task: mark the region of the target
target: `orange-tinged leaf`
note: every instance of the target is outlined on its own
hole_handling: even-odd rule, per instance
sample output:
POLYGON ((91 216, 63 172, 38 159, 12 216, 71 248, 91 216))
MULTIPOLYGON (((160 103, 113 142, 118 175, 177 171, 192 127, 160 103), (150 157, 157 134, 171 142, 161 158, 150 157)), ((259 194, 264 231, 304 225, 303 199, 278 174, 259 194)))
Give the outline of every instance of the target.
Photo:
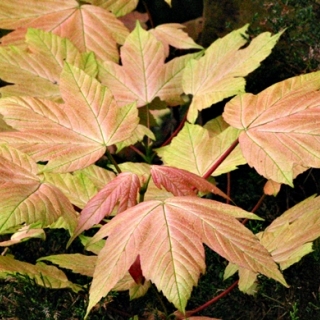
POLYGON ((31 0, 27 2, 22 2, 18 0, 13 0, 11 1, 1 1, 0 8, 0 28, 7 29, 15 29, 21 27, 23 27, 39 17, 44 16, 53 12, 59 13, 72 8, 76 6, 77 2, 74 0, 45 0, 40 2, 36 0, 31 0))
POLYGON ((29 226, 26 225, 21 228, 10 237, 10 240, 5 241, 1 241, 0 244, 1 247, 5 247, 13 245, 30 239, 31 238, 39 238, 43 240, 44 240, 46 236, 43 229, 34 229, 29 226))
POLYGON ((90 200, 82 211, 79 218, 77 227, 68 243, 70 244, 81 232, 90 228, 94 225, 99 223, 103 218, 110 215, 117 204, 119 203, 117 211, 119 213, 133 206, 137 203, 137 196, 140 186, 139 178, 134 174, 129 172, 120 174, 103 188, 90 200))
POLYGON ((140 185, 143 185, 149 180, 148 187, 144 196, 144 200, 163 200, 172 197, 172 193, 166 190, 159 190, 159 189, 155 184, 151 178, 150 180, 149 177, 151 173, 151 167, 149 164, 143 163, 138 163, 126 162, 119 165, 119 166, 122 172, 129 172, 134 173, 138 176, 140 181, 140 185))
POLYGON ((192 55, 175 59, 166 65, 164 64, 165 56, 163 45, 150 32, 146 31, 137 23, 136 27, 127 38, 124 44, 121 48, 121 66, 113 62, 107 61, 99 65, 99 80, 108 87, 112 92, 119 104, 122 105, 133 101, 137 101, 137 105, 140 107, 150 103, 158 96, 162 99, 169 100, 169 103, 177 104, 180 100, 180 96, 182 93, 181 79, 183 70, 187 61, 193 57, 192 55))
POLYGON ((161 42, 157 41, 155 37, 150 33, 141 28, 138 22, 136 27, 127 38, 121 49, 121 54, 122 66, 109 62, 104 63, 105 74, 100 76, 101 81, 109 87, 117 100, 126 103, 138 100, 137 105, 142 106, 148 103, 151 103, 154 98, 156 93, 159 89, 158 78, 163 71, 163 67, 165 58, 163 47, 161 42))
MULTIPOLYGON (((186 170, 203 177, 209 169, 230 146, 237 138, 240 132, 234 128, 230 127, 223 131, 221 134, 214 136, 212 132, 198 125, 186 123, 183 128, 179 133, 172 141, 170 145, 157 149, 156 151, 163 161, 165 165, 171 166, 186 170)), ((235 149, 217 169, 212 175, 216 176, 229 171, 237 169, 237 165, 245 164, 246 162, 242 155, 240 148, 238 145, 235 149)))
POLYGON ((33 185, 31 184, 18 185, 11 183, 7 183, 0 195, 1 210, 0 219, 0 233, 11 227, 24 223, 30 224, 35 222, 39 222, 41 227, 45 227, 49 226, 55 222, 61 217, 65 218, 69 224, 69 229, 73 230, 75 228, 76 218, 74 211, 70 202, 63 194, 60 190, 51 185, 38 183, 33 185))
POLYGON ((0 3, 0 27, 11 29, 21 27, 2 38, 2 44, 20 44, 24 38, 26 31, 29 27, 50 31, 59 36, 68 38, 81 52, 94 51, 96 56, 102 60, 118 61, 118 57, 117 42, 122 44, 128 34, 128 30, 124 26, 113 14, 103 8, 91 5, 79 5, 78 1, 70 0, 61 1, 65 4, 60 6, 56 1, 48 0, 42 0, 40 7, 37 0, 30 0, 26 5, 21 8, 21 1, 17 0, 13 0, 6 4, 0 3), (24 11, 24 7, 29 7, 24 11), (19 6, 19 10, 15 9, 19 6))
POLYGON ((253 215, 244 210, 212 200, 200 199, 186 196, 170 198, 164 201, 149 201, 143 202, 117 215, 94 236, 92 243, 108 236, 105 246, 99 253, 90 293, 89 311, 102 297, 108 293, 125 274, 139 255, 141 264, 142 273, 146 280, 151 280, 180 311, 184 312, 187 301, 190 296, 192 288, 197 282, 199 277, 205 270, 203 243, 230 261, 255 272, 259 272, 286 284, 275 263, 266 249, 259 243, 258 238, 242 225, 234 216, 253 215))
POLYGON ((264 186, 263 190, 264 192, 264 194, 268 195, 272 196, 271 195, 275 196, 279 193, 281 186, 282 185, 278 183, 271 180, 268 180, 264 186))
POLYGON ((193 39, 185 32, 182 30, 186 27, 184 25, 176 23, 170 23, 168 24, 163 24, 156 27, 155 29, 151 29, 150 32, 159 40, 164 44, 165 48, 166 56, 170 55, 169 54, 169 45, 176 48, 183 49, 203 49, 203 47, 195 43, 193 39))
POLYGON ((320 237, 320 197, 316 197, 312 196, 296 205, 288 210, 275 220, 262 232, 258 234, 261 242, 269 251, 276 262, 280 264, 281 268, 285 269, 294 263, 298 262, 302 257, 312 251, 312 247, 311 242, 320 237))
POLYGON ((19 274, 25 275, 35 280, 35 282, 39 285, 49 288, 59 289, 64 288, 71 288, 74 292, 78 292, 83 289, 79 286, 69 281, 63 271, 59 269, 54 266, 49 266, 45 264, 41 263, 34 265, 16 260, 9 256, 0 256, 0 277, 7 277, 7 275, 15 275, 19 274))
POLYGON ((38 54, 33 54, 12 46, 10 49, 0 48, 0 75, 3 80, 8 82, 15 83, 15 85, 6 86, 0 90, 2 96, 4 97, 12 95, 26 95, 45 96, 50 98, 59 97, 59 89, 55 82, 58 80, 59 76, 55 69, 55 65, 48 65, 48 61, 45 61, 45 57, 38 54))
POLYGON ((80 53, 78 49, 73 44, 69 39, 61 37, 50 32, 46 32, 42 30, 38 29, 29 28, 26 35, 26 41, 28 48, 32 53, 37 54, 44 60, 41 64, 42 67, 47 67, 50 71, 54 70, 57 75, 54 80, 59 84, 60 74, 66 62, 85 71, 88 74, 94 77, 97 76, 98 66, 93 53, 80 53))
POLYGON ((30 157, 25 154, 20 152, 16 149, 12 148, 5 144, 0 144, 0 154, 2 161, 0 168, 0 184, 6 183, 25 184, 36 184, 39 182, 39 178, 36 175, 38 171, 37 165, 30 157))
POLYGON ((206 51, 205 56, 197 61, 191 60, 188 64, 184 72, 183 79, 183 86, 185 94, 192 94, 193 98, 188 113, 188 121, 195 122, 199 111, 212 105, 226 98, 245 91, 245 81, 243 77, 259 67, 261 61, 267 57, 276 43, 281 34, 280 33, 274 36, 267 32, 261 34, 253 40, 245 49, 238 50, 248 42, 244 36, 248 28, 248 24, 240 29, 234 31, 224 37, 214 42, 206 51))
POLYGON ((62 172, 74 171, 90 165, 100 158, 105 152, 107 146, 128 139, 137 126, 139 121, 137 109, 134 104, 121 107, 118 107, 111 94, 96 80, 79 69, 66 64, 60 80, 61 94, 65 104, 58 104, 47 100, 25 97, 0 99, 0 113, 4 116, 5 122, 21 132, 0 132, 0 141, 6 142, 31 155, 38 161, 49 161, 43 170, 62 172))
POLYGON ((0 48, 0 75, 3 80, 15 84, 6 86, 0 89, 2 97, 13 95, 26 95, 36 97, 44 97, 57 100, 61 97, 58 86, 62 69, 65 62, 70 63, 93 76, 97 75, 97 64, 92 54, 81 54, 78 50, 68 39, 60 37, 51 33, 36 29, 30 28, 26 35, 26 41, 28 45, 28 50, 23 50, 15 47, 5 48, 0 48))
POLYGON ((167 190, 176 196, 196 196, 197 191, 204 192, 211 192, 220 196, 226 199, 230 199, 223 191, 203 178, 196 175, 185 170, 175 168, 171 167, 161 166, 157 166, 153 165, 151 171, 151 175, 154 182, 160 190, 162 186, 167 190))
POLYGON ((149 17, 147 13, 142 13, 137 11, 134 11, 130 12, 124 16, 120 17, 119 20, 123 22, 124 25, 128 28, 130 32, 135 29, 136 22, 137 20, 141 24, 142 28, 146 30, 148 27, 146 23, 149 19, 149 17))
POLYGON ((320 96, 319 90, 320 86, 320 71, 288 79, 272 86, 257 95, 247 94, 240 95, 234 98, 226 105, 223 117, 231 126, 244 130, 240 135, 239 140, 243 154, 249 165, 253 167, 263 176, 278 183, 293 185, 293 178, 299 173, 309 167, 320 168, 320 151, 318 147, 320 139, 320 106, 319 102, 320 96))
POLYGON ((1 146, 0 151, 0 157, 4 174, 0 170, 1 184, 2 182, 0 197, 0 231, 1 233, 10 228, 24 223, 31 224, 38 221, 40 227, 49 226, 62 217, 70 230, 74 230, 76 221, 76 216, 71 204, 59 189, 52 185, 42 183, 37 175, 37 167, 35 162, 31 158, 15 149, 5 146, 1 146))
POLYGON ((183 93, 182 80, 183 76, 183 72, 186 66, 188 61, 192 59, 196 59, 202 56, 202 51, 197 53, 189 54, 181 56, 171 60, 167 63, 166 63, 164 67, 164 71, 159 79, 159 83, 161 84, 159 91, 156 95, 164 101, 170 106, 175 106, 180 105, 184 103, 181 97, 183 93))

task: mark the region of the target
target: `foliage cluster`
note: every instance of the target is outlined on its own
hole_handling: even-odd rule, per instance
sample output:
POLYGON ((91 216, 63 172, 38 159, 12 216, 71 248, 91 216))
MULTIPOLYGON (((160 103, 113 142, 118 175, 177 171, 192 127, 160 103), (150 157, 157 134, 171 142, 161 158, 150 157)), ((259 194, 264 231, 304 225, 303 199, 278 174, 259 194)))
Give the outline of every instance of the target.
MULTIPOLYGON (((248 164, 267 180, 264 189, 265 195, 276 195, 283 184, 292 186, 295 178, 310 168, 319 168, 320 72, 309 73, 282 81, 255 95, 245 92, 245 76, 254 71, 271 52, 281 35, 265 32, 252 39, 247 36, 248 25, 232 32, 204 49, 185 34, 179 24, 162 25, 145 31, 138 21, 130 31, 137 1, 81 1, 33 0, 25 4, 13 0, 0 3, 0 28, 14 30, 1 39, 0 58, 0 77, 9 84, 0 89, 0 159, 2 165, 0 169, 0 234, 5 237, 0 245, 5 248, 0 257, 0 277, 5 278, 15 275, 26 276, 45 288, 69 289, 78 294, 89 289, 89 301, 85 319, 101 299, 113 292, 128 291, 132 300, 141 297, 154 285, 176 309, 171 315, 177 319, 193 318, 197 310, 185 311, 191 292, 206 268, 204 244, 229 262, 224 273, 225 280, 238 272, 240 290, 251 295, 256 292, 261 274, 288 286, 281 272, 312 251, 312 242, 320 236, 320 198, 311 196, 283 213, 263 230, 255 234, 245 226, 247 220, 264 220, 255 214, 241 208, 214 183, 213 177, 227 174, 243 164, 248 164), (20 242, 44 239, 49 229, 64 229, 68 233, 67 250, 58 245, 57 254, 36 257, 33 264, 11 254, 20 242), (229 97, 234 97, 225 105, 223 115, 202 125, 197 124, 198 113, 229 97), (159 143, 156 133, 165 131, 163 117, 172 117, 179 111, 176 128, 167 130, 168 139, 159 143), (171 47, 188 52, 178 57, 170 58, 171 47), (81 282, 73 282, 71 272, 84 276, 81 282), (140 162, 132 162, 132 151, 140 157, 140 162)), ((170 316, 167 307, 163 305, 161 317, 170 316)))

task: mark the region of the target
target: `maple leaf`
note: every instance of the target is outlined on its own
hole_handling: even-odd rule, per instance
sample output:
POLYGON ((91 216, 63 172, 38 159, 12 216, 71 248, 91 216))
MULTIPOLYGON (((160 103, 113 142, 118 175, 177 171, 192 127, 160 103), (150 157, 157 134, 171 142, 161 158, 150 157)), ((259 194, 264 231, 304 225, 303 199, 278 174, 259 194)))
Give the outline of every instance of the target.
POLYGON ((97 64, 93 54, 81 53, 68 39, 60 37, 51 33, 40 30, 30 28, 26 34, 26 43, 29 45, 27 50, 12 46, 8 48, 0 48, 0 75, 3 80, 15 85, 6 86, 0 89, 2 97, 14 95, 25 95, 37 97, 44 97, 57 100, 60 98, 60 94, 58 85, 60 77, 65 61, 83 70, 95 78, 97 71, 97 64))
POLYGON ((31 238, 39 238, 43 240, 45 240, 45 234, 43 229, 35 228, 30 229, 30 226, 25 225, 16 232, 10 237, 10 240, 2 241, 0 242, 0 246, 5 247, 7 247, 27 240, 31 238))
POLYGON ((39 263, 35 265, 29 263, 23 262, 16 260, 9 256, 0 256, 0 273, 1 277, 5 278, 9 275, 15 275, 19 274, 28 276, 29 278, 34 279, 37 284, 49 288, 56 288, 54 289, 68 288, 72 289, 76 293, 83 289, 82 287, 71 282, 67 278, 64 272, 54 266, 49 266, 43 263, 39 263))
POLYGON ((188 121, 194 123, 200 110, 210 107, 211 105, 229 97, 245 91, 245 81, 243 77, 259 67, 261 61, 265 59, 270 53, 282 33, 273 36, 268 32, 263 33, 251 41, 249 45, 243 49, 238 50, 248 42, 245 35, 249 25, 245 26, 230 33, 224 37, 215 41, 206 51, 205 56, 198 60, 190 60, 187 65, 183 74, 183 89, 186 94, 192 94, 193 98, 188 113, 188 121))
POLYGON ((188 55, 174 59, 165 65, 165 54, 163 44, 159 41, 149 32, 144 30, 137 21, 136 27, 126 39, 120 51, 122 65, 107 61, 99 65, 99 80, 111 90, 119 104, 123 104, 137 100, 137 106, 141 107, 152 102, 155 97, 159 97, 169 103, 178 104, 181 100, 180 96, 183 92, 181 82, 182 72, 188 60, 199 55, 188 55))
MULTIPOLYGON (((60 189, 70 201, 74 205, 78 208, 83 209, 91 198, 108 183, 115 178, 115 174, 112 172, 104 169, 95 165, 92 165, 83 169, 70 173, 42 172, 41 177, 43 177, 43 181, 54 185, 60 189)), ((40 172, 42 169, 40 167, 40 172)))
POLYGON ((5 121, 19 132, 0 132, 0 141, 4 141, 29 154, 37 161, 49 161, 44 170, 62 172, 73 171, 91 165, 105 153, 106 147, 129 138, 137 126, 139 119, 137 115, 137 110, 134 104, 118 107, 111 94, 96 80, 85 73, 81 70, 70 65, 66 64, 60 80, 60 89, 64 104, 58 104, 48 100, 26 97, 13 97, 0 100, 0 112, 4 117, 5 121))
POLYGON ((67 173, 43 172, 42 175, 44 181, 54 185, 60 189, 73 205, 74 205, 78 208, 82 209, 87 203, 98 191, 94 184, 84 173, 79 170, 74 173, 75 174, 67 173))
POLYGON ((254 168, 265 177, 276 182, 293 186, 293 178, 299 173, 310 167, 320 168, 320 151, 318 147, 320 139, 319 121, 320 111, 319 101, 320 97, 320 83, 320 71, 284 80, 268 88, 256 95, 247 93, 239 95, 226 104, 223 116, 226 121, 235 128, 242 129, 239 139, 242 152, 249 165, 254 168))
MULTIPOLYGON (((300 261, 302 257, 312 252, 312 241, 320 237, 320 219, 319 215, 320 207, 320 197, 312 196, 299 203, 285 212, 271 223, 264 231, 257 234, 261 244, 269 251, 272 256, 273 260, 279 264, 281 269, 284 270, 291 266, 291 265, 300 261)), ((239 289, 244 292, 249 293, 256 288, 257 273, 239 266, 229 264, 226 269, 224 277, 225 279, 230 276, 238 270, 239 272, 239 289)))
POLYGON ((57 254, 59 255, 54 255, 43 257, 37 260, 37 262, 42 261, 49 261, 59 266, 59 267, 72 270, 72 272, 91 277, 93 276, 94 268, 97 258, 96 256, 89 256, 81 254, 57 254))
POLYGON ((132 12, 136 7, 138 3, 138 0, 92 0, 90 1, 93 5, 98 6, 110 11, 117 17, 123 16, 132 12))
POLYGON ((159 40, 163 43, 165 50, 166 56, 170 55, 169 54, 169 45, 170 45, 176 48, 183 49, 203 49, 203 47, 195 43, 193 39, 189 37, 187 33, 182 30, 185 26, 181 24, 175 23, 169 23, 167 24, 160 25, 155 28, 150 30, 150 34, 151 33, 159 40))
POLYGON ((271 223, 265 230, 257 235, 260 239, 260 241, 269 251, 275 260, 283 270, 297 262, 305 255, 312 251, 312 241, 320 237, 320 197, 316 197, 312 196, 294 206, 285 212, 271 223))
POLYGON ((118 61, 119 56, 117 46, 117 42, 122 44, 129 33, 123 24, 110 12, 100 7, 85 4, 80 6, 77 1, 71 0, 42 0, 40 5, 38 0, 33 0, 23 3, 18 0, 13 0, 9 2, 3 1, 0 4, 0 28, 7 29, 18 29, 1 38, 2 44, 22 44, 26 32, 29 27, 50 31, 55 34, 69 39, 81 52, 93 51, 99 59, 104 60, 118 61))
POLYGON ((149 201, 143 202, 117 215, 94 236, 92 243, 108 236, 105 246, 99 253, 92 284, 90 291, 90 300, 87 312, 105 295, 109 292, 128 270, 139 255, 143 275, 147 280, 151 280, 180 311, 184 312, 187 301, 190 296, 192 288, 196 284, 201 273, 205 272, 204 251, 202 242, 230 261, 238 264, 245 268, 259 272, 286 284, 275 263, 265 248, 259 243, 258 239, 235 218, 244 215, 256 218, 256 216, 241 209, 215 201, 190 197, 186 196, 170 198, 163 201, 149 201))
POLYGON ((76 215, 70 202, 58 188, 52 185, 46 183, 42 183, 38 176, 38 169, 36 164, 33 159, 15 149, 6 145, 0 145, 0 157, 2 165, 0 171, 0 184, 2 190, 0 194, 0 234, 12 227, 17 226, 23 223, 31 224, 35 222, 39 222, 39 227, 49 226, 55 222, 61 217, 67 222, 69 230, 74 230, 76 221, 76 215))
MULTIPOLYGON (((172 141, 170 145, 156 149, 157 154, 161 157, 165 165, 171 166, 186 170, 203 177, 210 168, 238 137, 240 131, 230 127, 218 133, 216 129, 211 131, 208 125, 208 129, 194 124, 185 123, 184 127, 172 141)), ((237 165, 245 164, 246 162, 242 155, 240 148, 236 146, 236 148, 215 171, 212 175, 216 176, 229 171, 237 169, 237 165)))
POLYGON ((152 166, 148 164, 144 163, 140 163, 124 162, 126 163, 121 163, 119 166, 122 172, 129 172, 134 173, 139 177, 140 183, 143 186, 148 180, 148 184, 146 192, 144 195, 144 200, 163 200, 173 196, 173 194, 167 190, 163 189, 159 189, 155 184, 153 180, 154 179, 149 179, 151 172, 151 170, 152 166))
POLYGON ((217 187, 206 180, 194 174, 184 170, 171 167, 161 166, 157 166, 153 165, 151 171, 151 175, 153 180, 157 187, 161 189, 161 186, 163 186, 175 196, 196 196, 197 191, 204 192, 211 192, 220 196, 226 199, 231 200, 228 196, 217 187))
POLYGON ((105 217, 110 215, 118 202, 119 204, 117 211, 119 213, 126 210, 128 208, 137 204, 137 196, 140 185, 138 177, 132 173, 121 173, 96 194, 86 205, 82 211, 79 218, 78 223, 73 235, 69 241, 68 245, 82 232, 90 228, 101 221, 105 217))

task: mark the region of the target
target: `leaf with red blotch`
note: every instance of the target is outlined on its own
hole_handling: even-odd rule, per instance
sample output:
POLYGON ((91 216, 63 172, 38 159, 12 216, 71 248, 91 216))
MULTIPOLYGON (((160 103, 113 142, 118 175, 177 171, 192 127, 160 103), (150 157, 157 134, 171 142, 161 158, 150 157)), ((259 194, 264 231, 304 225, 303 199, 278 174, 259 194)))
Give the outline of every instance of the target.
POLYGON ((110 182, 103 188, 90 200, 82 211, 79 218, 78 223, 73 235, 69 240, 68 245, 82 232, 90 228, 94 225, 99 223, 103 218, 110 215, 117 204, 119 203, 117 211, 119 213, 137 204, 137 196, 140 186, 138 175, 128 172, 120 174, 110 182))
POLYGON ((41 181, 38 175, 38 170, 37 165, 32 158, 11 147, 4 145, 0 145, 0 159, 1 163, 0 172, 0 184, 1 188, 0 199, 0 233, 6 232, 6 230, 24 223, 29 225, 33 223, 39 223, 38 227, 47 227, 58 221, 61 217, 67 224, 67 228, 72 232, 76 225, 76 214, 71 204, 64 194, 55 186, 41 181))
POLYGON ((26 3, 19 0, 0 1, 0 28, 7 29, 17 29, 0 39, 3 45, 16 45, 24 42, 25 34, 28 28, 32 28, 41 29, 45 31, 50 31, 58 36, 67 38, 77 47, 80 52, 86 52, 91 51, 95 52, 96 56, 102 60, 109 60, 117 62, 119 57, 117 43, 122 44, 129 33, 126 27, 109 11, 101 7, 85 4, 80 5, 78 1, 70 0, 39 0, 28 0, 26 3))
POLYGON ((121 107, 117 105, 110 92, 96 80, 79 69, 66 63, 61 77, 60 89, 64 104, 58 104, 48 100, 26 97, 13 97, 0 100, 0 112, 3 116, 5 121, 19 132, 0 132, 0 141, 7 143, 30 155, 37 161, 49 161, 43 171, 69 172, 84 168, 94 163, 105 153, 106 147, 130 138, 139 121, 137 109, 134 104, 121 107))
POLYGON ((226 199, 231 200, 224 192, 214 185, 205 179, 196 175, 185 170, 180 169, 172 167, 164 166, 159 166, 153 165, 151 171, 151 175, 153 180, 155 184, 160 190, 162 185, 166 190, 170 192, 176 196, 196 196, 197 191, 204 192, 211 192, 220 196, 226 199))
POLYGON ((320 168, 320 151, 319 147, 320 137, 320 107, 319 103, 320 97, 320 71, 287 79, 274 85, 255 95, 248 93, 237 96, 227 103, 223 114, 224 120, 234 127, 242 130, 239 137, 239 141, 242 152, 249 165, 257 170, 259 174, 278 183, 287 184, 293 187, 293 178, 299 173, 311 167, 320 168))
POLYGON ((108 223, 101 228, 91 241, 93 243, 107 237, 105 245, 99 253, 90 291, 90 300, 87 312, 121 280, 139 255, 142 273, 146 280, 151 280, 180 311, 184 312, 186 304, 190 296, 193 286, 197 284, 199 276, 205 271, 204 250, 203 243, 230 261, 250 270, 261 273, 286 285, 285 281, 276 264, 269 253, 260 243, 257 237, 237 220, 234 216, 240 217, 250 215, 255 216, 239 208, 215 201, 187 196, 166 199, 165 201, 149 201, 143 202, 117 215, 108 223))

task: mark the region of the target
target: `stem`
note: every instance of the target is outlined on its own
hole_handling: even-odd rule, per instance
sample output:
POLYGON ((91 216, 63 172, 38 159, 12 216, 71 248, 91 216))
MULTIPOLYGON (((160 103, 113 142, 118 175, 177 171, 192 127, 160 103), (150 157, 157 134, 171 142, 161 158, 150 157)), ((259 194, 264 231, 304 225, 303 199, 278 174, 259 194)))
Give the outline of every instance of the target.
POLYGON ((227 157, 235 148, 238 144, 239 142, 238 137, 231 145, 218 159, 213 165, 205 174, 203 177, 205 179, 206 179, 211 176, 211 175, 220 165, 227 157))
POLYGON ((114 166, 118 174, 120 174, 122 172, 120 168, 114 159, 112 155, 108 149, 107 147, 106 149, 106 155, 108 159, 114 166))
POLYGON ((187 111, 179 125, 171 135, 162 145, 162 147, 168 145, 177 134, 179 133, 183 126, 186 121, 187 115, 187 111))
MULTIPOLYGON (((251 211, 253 213, 255 213, 259 208, 264 200, 266 196, 267 195, 263 194, 262 195, 254 207, 251 211)), ((248 221, 249 219, 247 218, 243 220, 242 223, 244 226, 248 221)))
POLYGON ((151 28, 155 28, 154 22, 153 21, 152 16, 148 7, 146 1, 142 1, 142 2, 147 14, 148 14, 149 21, 151 26, 151 28))
MULTIPOLYGON (((150 117, 149 104, 147 104, 146 107, 147 123, 147 127, 150 131, 150 117)), ((149 149, 150 144, 151 142, 149 137, 147 135, 147 148, 149 149)))
POLYGON ((131 149, 135 152, 140 156, 144 159, 143 160, 147 162, 147 160, 145 156, 139 149, 132 145, 131 144, 130 149, 131 149))
POLYGON ((139 203, 143 202, 144 201, 144 197, 147 190, 148 186, 151 176, 150 174, 147 180, 140 189, 139 194, 139 203))
MULTIPOLYGON (((227 195, 230 199, 231 189, 231 175, 229 171, 227 174, 227 195)), ((227 205, 228 203, 229 205, 230 201, 228 198, 226 201, 227 205)))
POLYGON ((238 280, 237 280, 229 287, 220 294, 216 296, 212 299, 207 302, 201 306, 193 310, 189 311, 186 312, 186 317, 189 317, 196 313, 201 311, 205 309, 207 307, 216 302, 220 299, 225 296, 230 292, 237 286, 238 282, 238 280))
POLYGON ((253 213, 255 213, 259 208, 264 200, 266 196, 266 194, 262 194, 262 195, 255 206, 254 207, 251 211, 253 213))

